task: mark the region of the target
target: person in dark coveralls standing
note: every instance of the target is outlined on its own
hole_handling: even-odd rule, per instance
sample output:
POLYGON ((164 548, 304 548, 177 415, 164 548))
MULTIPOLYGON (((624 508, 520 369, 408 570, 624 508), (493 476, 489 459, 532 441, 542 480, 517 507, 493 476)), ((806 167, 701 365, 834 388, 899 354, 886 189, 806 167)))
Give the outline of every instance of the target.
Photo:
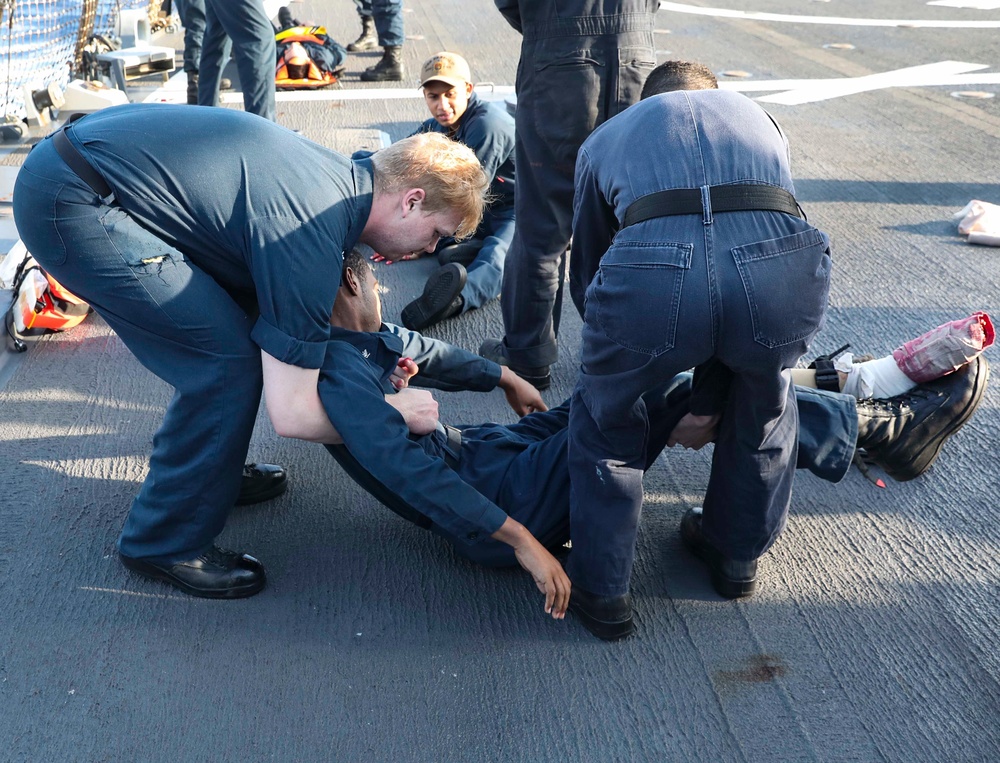
MULTIPOLYGON (((440 135, 421 135, 398 142, 371 158, 353 161, 270 122, 238 110, 133 104, 103 110, 65 127, 34 147, 16 180, 14 213, 19 235, 40 264, 63 284, 91 304, 145 367, 176 389, 154 442, 147 477, 133 504, 117 545, 124 565, 138 573, 167 581, 191 595, 215 598, 247 597, 264 588, 265 572, 258 560, 213 545, 239 492, 241 473, 263 389, 270 418, 279 435, 321 442, 341 441, 319 402, 317 384, 330 332, 329 318, 339 286, 344 251, 361 241, 394 259, 420 249, 433 250, 441 237, 471 234, 481 218, 488 183, 472 150, 440 135)), ((392 400, 414 432, 424 433, 436 425, 436 407, 412 395, 392 400)))
POLYGON ((790 503, 799 424, 789 372, 820 327, 826 310, 832 262, 827 237, 802 219, 794 197, 786 139, 765 111, 745 96, 728 91, 700 90, 655 94, 598 128, 582 147, 578 158, 570 278, 571 295, 584 317, 581 374, 570 406, 571 536, 574 544, 566 568, 574 584, 571 608, 595 635, 613 640, 633 632, 633 615, 628 593, 643 494, 642 475, 649 422, 641 395, 679 372, 698 366, 690 412, 707 417, 720 416, 704 510, 689 510, 682 523, 682 538, 710 567, 714 588, 726 598, 750 595, 756 584, 757 561, 783 530, 790 503))
POLYGON ((657 0, 542 0, 536 1, 494 0, 509 24, 523 35, 517 76, 516 153, 518 180, 515 204, 517 225, 505 267, 501 299, 505 338, 484 341, 479 354, 510 367, 541 390, 550 386, 550 367, 557 359, 557 338, 566 250, 571 236, 574 170, 579 147, 596 126, 638 101, 643 81, 654 66, 653 26, 658 4, 657 0))

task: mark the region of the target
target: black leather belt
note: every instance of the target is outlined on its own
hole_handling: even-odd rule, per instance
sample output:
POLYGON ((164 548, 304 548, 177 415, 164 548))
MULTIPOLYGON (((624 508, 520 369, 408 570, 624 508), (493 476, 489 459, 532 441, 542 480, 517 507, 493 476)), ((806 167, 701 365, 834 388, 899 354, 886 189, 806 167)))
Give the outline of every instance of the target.
MULTIPOLYGON (((792 194, 781 188, 769 185, 744 183, 708 187, 712 214, 727 212, 756 210, 781 212, 805 219, 801 209, 792 194)), ((637 198, 628 208, 622 224, 623 228, 644 221, 663 216, 703 214, 702 189, 668 189, 637 198)))
POLYGON ((69 139, 65 132, 66 127, 53 134, 52 139, 54 148, 67 165, 99 196, 103 198, 111 196, 113 192, 103 177, 82 155, 69 139))
POLYGON ((444 452, 444 459, 450 468, 457 471, 459 467, 461 452, 462 439, 461 430, 448 425, 443 425, 447 439, 446 446, 444 452))

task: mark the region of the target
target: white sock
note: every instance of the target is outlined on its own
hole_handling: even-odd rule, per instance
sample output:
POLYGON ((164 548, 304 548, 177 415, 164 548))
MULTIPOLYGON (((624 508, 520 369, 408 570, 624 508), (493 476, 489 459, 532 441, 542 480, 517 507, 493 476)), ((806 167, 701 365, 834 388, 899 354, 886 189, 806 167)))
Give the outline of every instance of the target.
POLYGON ((917 385, 901 371, 892 355, 878 359, 861 363, 852 363, 853 356, 846 354, 840 357, 835 365, 838 371, 846 371, 848 376, 841 391, 859 399, 872 398, 888 398, 903 394, 917 385), (843 358, 847 360, 848 367, 841 368, 843 358))

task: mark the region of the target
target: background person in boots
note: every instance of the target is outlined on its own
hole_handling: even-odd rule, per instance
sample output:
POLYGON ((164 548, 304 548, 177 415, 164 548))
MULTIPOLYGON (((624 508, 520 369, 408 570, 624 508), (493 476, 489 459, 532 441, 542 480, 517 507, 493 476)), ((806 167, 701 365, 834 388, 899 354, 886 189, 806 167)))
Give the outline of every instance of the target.
POLYGON ((421 82, 426 102, 432 116, 414 133, 439 132, 466 145, 474 151, 491 183, 490 189, 493 199, 473 237, 457 244, 453 239, 443 239, 436 252, 443 267, 430 276, 421 296, 402 309, 401 320, 403 325, 413 330, 421 330, 443 319, 481 307, 499 295, 507 251, 514 234, 514 120, 501 108, 481 101, 474 92, 469 64, 456 53, 440 52, 424 63, 421 70, 421 82))
MULTIPOLYGON (((205 0, 174 0, 184 31, 183 69, 187 78, 186 100, 189 105, 198 104, 199 69, 206 23, 206 11, 205 0)), ((231 50, 231 42, 227 34, 224 39, 221 55, 223 61, 228 61, 231 50)), ((231 82, 225 78, 221 78, 220 90, 227 90, 231 88, 231 82)))
POLYGON ((366 69, 360 76, 361 81, 402 81, 405 72, 401 53, 404 40, 404 33, 402 9, 402 0, 354 0, 362 25, 361 35, 346 47, 349 52, 365 52, 373 50, 380 44, 383 48, 383 58, 373 66, 366 69))
POLYGON ((276 62, 275 29, 265 11, 262 0, 206 0, 206 25, 199 68, 198 103, 205 106, 218 106, 223 69, 228 59, 227 35, 232 42, 232 54, 238 69, 245 111, 276 121, 275 94, 275 68, 276 62))

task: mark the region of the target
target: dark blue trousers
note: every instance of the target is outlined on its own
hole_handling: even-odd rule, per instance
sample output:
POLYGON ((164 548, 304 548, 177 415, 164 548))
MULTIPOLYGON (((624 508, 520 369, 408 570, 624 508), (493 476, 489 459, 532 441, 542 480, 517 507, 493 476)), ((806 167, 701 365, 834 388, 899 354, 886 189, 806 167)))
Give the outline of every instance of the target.
MULTIPOLYGON (((438 432, 418 439, 428 454, 447 460, 464 480, 522 524, 547 548, 556 549, 571 538, 570 522, 568 432, 570 400, 547 412, 532 413, 511 426, 492 424, 462 427, 462 446, 458 453, 450 452, 446 437, 438 432)), ((833 483, 843 478, 851 465, 858 437, 856 403, 851 396, 795 387, 800 430, 795 466, 833 483)), ((454 545, 458 553, 471 561, 488 566, 510 566, 518 564, 510 547, 492 538, 469 544, 464 537, 448 533, 422 519, 403 497, 390 492, 354 461, 343 446, 327 447, 354 480, 402 517, 430 529, 454 545)), ((649 469, 662 451, 674 427, 689 409, 692 375, 684 373, 642 397, 650 425, 643 461, 643 470, 649 469)))
POLYGON ((259 405, 262 386, 260 349, 249 339, 253 321, 215 281, 167 243, 142 228, 110 199, 101 199, 63 163, 48 139, 37 145, 16 180, 14 209, 19 235, 42 267, 95 309, 143 365, 175 390, 161 427, 154 437, 148 475, 133 503, 117 546, 123 554, 166 562, 189 558, 207 549, 222 529, 239 492, 242 470, 259 405))
POLYGON ((244 101, 244 110, 272 121, 276 120, 275 91, 276 48, 274 26, 267 17, 261 0, 206 0, 206 26, 200 63, 198 103, 204 106, 218 106, 222 71, 228 59, 227 36, 232 42, 232 50, 239 75, 244 101))
POLYGON ((402 0, 354 0, 360 17, 373 17, 378 37, 379 45, 384 46, 402 46, 405 41, 402 8, 402 0))
POLYGON ((500 294, 505 262, 508 249, 515 232, 514 207, 486 211, 474 237, 484 242, 475 259, 468 267, 466 284, 461 293, 464 301, 463 312, 480 308, 500 294))
POLYGON ((198 73, 206 23, 205 0, 174 0, 184 31, 183 69, 187 74, 198 73))
POLYGON ((560 319, 566 252, 572 233, 575 164, 579 147, 596 127, 638 100, 645 77, 655 64, 652 40, 652 20, 656 10, 649 12, 648 3, 634 1, 597 4, 582 1, 521 3, 524 34, 517 78, 517 108, 515 116, 517 184, 515 198, 517 224, 505 267, 501 297, 507 357, 514 366, 532 368, 554 364, 558 356, 556 338, 560 319), (596 5, 604 8, 607 15, 599 16, 596 5))
POLYGON ((569 450, 572 476, 573 550, 566 568, 575 585, 601 596, 627 593, 642 502, 642 476, 649 423, 642 395, 665 379, 714 358, 734 372, 714 451, 713 466, 704 502, 703 530, 707 539, 726 556, 747 561, 762 556, 783 529, 790 502, 799 423, 789 373, 820 326, 826 309, 831 263, 826 237, 799 218, 772 212, 735 212, 717 215, 708 222, 695 215, 671 217, 668 241, 652 248, 621 235, 603 257, 599 272, 586 292, 581 375, 572 399, 569 450))

